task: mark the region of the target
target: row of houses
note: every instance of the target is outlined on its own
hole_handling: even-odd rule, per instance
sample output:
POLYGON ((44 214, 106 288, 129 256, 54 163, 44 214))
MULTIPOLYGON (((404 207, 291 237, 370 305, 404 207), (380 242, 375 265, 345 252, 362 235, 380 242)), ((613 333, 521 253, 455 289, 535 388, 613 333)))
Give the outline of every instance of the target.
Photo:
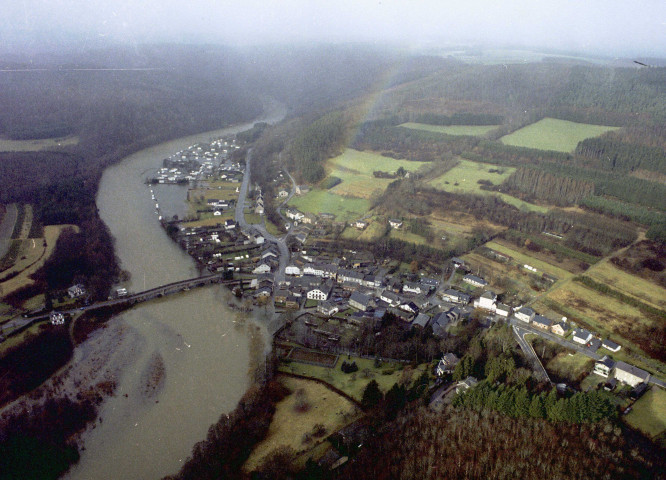
POLYGON ((634 387, 642 383, 648 383, 650 378, 650 374, 639 368, 621 361, 614 362, 609 356, 605 355, 601 359, 596 361, 592 372, 605 378, 611 378, 634 387))

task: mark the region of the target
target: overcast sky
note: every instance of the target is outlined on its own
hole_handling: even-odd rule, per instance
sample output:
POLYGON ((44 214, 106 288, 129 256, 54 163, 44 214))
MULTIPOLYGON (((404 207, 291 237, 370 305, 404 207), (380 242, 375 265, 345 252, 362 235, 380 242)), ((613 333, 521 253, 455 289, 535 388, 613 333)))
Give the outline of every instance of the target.
POLYGON ((4 0, 0 17, 0 44, 19 46, 44 38, 54 40, 74 36, 92 41, 102 39, 132 43, 161 41, 170 42, 211 42, 231 44, 260 44, 270 42, 311 41, 366 41, 378 43, 397 42, 411 49, 425 44, 468 43, 545 47, 617 55, 666 56, 666 0, 547 0, 411 0, 81 0, 4 0))

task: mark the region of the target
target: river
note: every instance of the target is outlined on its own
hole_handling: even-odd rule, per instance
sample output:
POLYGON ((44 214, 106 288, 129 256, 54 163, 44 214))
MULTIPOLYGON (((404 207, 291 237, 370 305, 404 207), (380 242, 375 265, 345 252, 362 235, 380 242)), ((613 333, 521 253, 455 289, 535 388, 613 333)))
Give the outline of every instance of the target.
MULTIPOLYGON (((251 371, 262 359, 267 345, 265 323, 260 312, 250 319, 244 319, 227 307, 229 292, 222 286, 214 285, 138 306, 109 321, 125 326, 122 343, 127 353, 117 381, 117 392, 102 404, 99 414, 100 420, 82 436, 84 446, 79 463, 72 468, 67 479, 156 479, 176 472, 189 455, 195 443, 205 438, 209 426, 217 421, 220 415, 232 410, 249 385, 251 371)), ((127 289, 136 291, 195 276, 197 271, 193 260, 166 236, 158 221, 148 187, 144 183, 146 171, 160 166, 163 158, 194 143, 230 134, 252 127, 248 124, 170 141, 138 152, 104 171, 97 198, 99 212, 115 239, 115 249, 122 268, 131 274, 127 289)), ((283 111, 274 109, 265 121, 276 121, 284 116, 283 111)), ((96 336, 117 334, 117 329, 110 328, 96 332, 96 336)))

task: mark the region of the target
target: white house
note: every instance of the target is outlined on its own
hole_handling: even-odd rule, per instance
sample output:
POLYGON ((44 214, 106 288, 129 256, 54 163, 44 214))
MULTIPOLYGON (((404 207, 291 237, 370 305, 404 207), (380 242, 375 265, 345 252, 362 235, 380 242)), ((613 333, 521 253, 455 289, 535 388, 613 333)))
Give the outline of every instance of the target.
POLYGON ((393 292, 388 290, 384 290, 380 295, 380 300, 381 300, 389 304, 389 305, 394 307, 399 305, 400 303, 400 298, 397 294, 393 292))
POLYGON ((403 292, 406 293, 410 293, 418 295, 422 293, 423 292, 421 287, 418 283, 410 282, 406 282, 403 286, 403 292))
POLYGON ((617 352, 621 349, 620 345, 608 339, 606 339, 602 341, 602 347, 613 352, 617 352))
POLYGON ((489 284, 488 283, 488 282, 481 278, 477 276, 470 274, 468 274, 463 277, 463 281, 471 285, 478 287, 484 287, 489 284))
POLYGON ((390 219, 389 221, 389 225, 394 229, 398 229, 402 227, 403 225, 403 224, 402 220, 394 219, 390 219))
POLYGON ((451 373, 459 361, 458 357, 452 353, 446 353, 439 362, 436 369, 436 373, 439 377, 447 373, 451 373))
POLYGON ((319 277, 323 277, 324 275, 323 267, 309 263, 303 267, 302 271, 304 275, 313 275, 319 277))
POLYGON ((514 314, 516 318, 524 322, 528 323, 534 318, 535 314, 534 310, 528 307, 523 307, 514 313, 516 314, 514 314))
POLYGON ((584 345, 588 344, 593 338, 592 334, 588 331, 584 329, 576 329, 574 331, 572 340, 577 343, 584 345))
POLYGON ((327 300, 329 297, 332 290, 332 284, 330 280, 328 282, 316 287, 309 290, 306 295, 306 299, 319 300, 327 300))
POLYGON ((339 308, 335 305, 327 301, 323 301, 318 304, 317 308, 317 312, 322 314, 326 316, 332 316, 339 312, 339 308))
POLYGON ((606 378, 608 378, 615 364, 615 362, 607 356, 603 356, 600 360, 596 361, 594 366, 593 373, 597 374, 606 378))
POLYGON ((291 264, 292 265, 288 265, 285 269, 285 274, 287 275, 300 276, 301 274, 301 270, 298 266, 291 264))
POLYGON ((496 303, 495 313, 498 315, 505 318, 508 318, 511 313, 512 310, 510 306, 500 303, 496 303))
POLYGON ((68 294, 70 298, 76 298, 85 295, 86 292, 84 287, 80 284, 76 284, 68 288, 68 294))
POLYGON ((618 361, 615 365, 615 377, 616 379, 633 387, 641 383, 647 383, 649 380, 650 374, 647 372, 634 366, 621 361, 618 361))
POLYGON ((492 311, 495 311, 496 305, 497 296, 494 292, 490 291, 485 291, 480 297, 476 303, 476 307, 492 311))
POLYGON ((271 269, 269 265, 265 263, 261 263, 251 272, 254 274, 259 274, 270 273, 271 269))

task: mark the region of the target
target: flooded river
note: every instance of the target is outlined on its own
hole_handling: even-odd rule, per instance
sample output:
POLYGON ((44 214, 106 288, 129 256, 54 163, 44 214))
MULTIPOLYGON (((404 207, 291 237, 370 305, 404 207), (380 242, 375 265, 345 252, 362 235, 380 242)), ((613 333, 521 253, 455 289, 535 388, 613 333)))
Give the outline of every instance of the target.
MULTIPOLYGON (((261 359, 266 345, 264 323, 259 312, 254 319, 243 319, 227 307, 229 292, 223 287, 214 285, 137 306, 110 321, 123 326, 122 348, 126 350, 115 396, 107 399, 100 409, 100 421, 83 436, 84 451, 67 478, 74 479, 156 479, 176 472, 189 455, 194 444, 205 438, 208 428, 222 414, 232 410, 249 385, 250 371, 261 359)), ((144 183, 146 171, 160 166, 163 158, 198 141, 204 141, 251 127, 245 125, 175 140, 133 154, 104 172, 96 202, 100 213, 116 240, 115 248, 123 269, 131 273, 128 290, 136 291, 195 276, 198 272, 192 259, 166 236, 158 221, 148 187, 144 183)), ((101 330, 96 335, 117 335, 117 328, 101 330)), ((169 193, 180 192, 185 196, 185 189, 176 187, 169 193)), ((278 112, 270 121, 282 117, 278 112)))

